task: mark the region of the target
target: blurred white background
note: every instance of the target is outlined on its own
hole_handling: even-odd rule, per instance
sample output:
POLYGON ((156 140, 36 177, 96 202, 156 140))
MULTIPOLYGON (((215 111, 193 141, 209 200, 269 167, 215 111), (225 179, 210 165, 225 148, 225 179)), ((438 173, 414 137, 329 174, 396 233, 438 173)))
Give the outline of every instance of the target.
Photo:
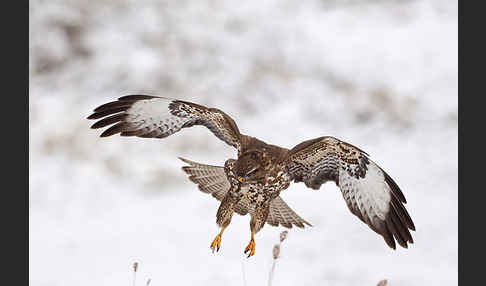
POLYGON ((338 188, 330 182, 318 191, 308 189, 302 184, 294 184, 281 195, 295 211, 315 226, 307 230, 292 229, 283 245, 275 272, 274 285, 375 285, 380 279, 388 279, 389 285, 456 285, 458 269, 457 170, 458 113, 457 2, 440 0, 394 1, 375 0, 319 1, 273 0, 269 1, 139 1, 117 0, 78 1, 30 0, 30 40, 29 221, 30 285, 131 285, 131 263, 139 261, 138 286, 151 277, 151 285, 245 285, 261 285, 267 282, 272 250, 282 228, 267 226, 257 235, 256 255, 248 260, 242 252, 249 239, 249 217, 235 216, 223 238, 221 251, 214 256, 208 246, 218 231, 214 218, 219 202, 199 192, 180 169, 182 165, 177 156, 216 165, 236 156, 235 151, 202 127, 186 129, 164 140, 120 137, 99 138, 100 131, 90 129, 91 123, 86 118, 95 107, 126 94, 141 93, 174 97, 222 109, 233 117, 243 133, 257 137, 267 142, 289 148, 305 140, 325 135, 332 135, 362 148, 397 181, 408 201, 407 207, 418 230, 412 234, 416 242, 407 249, 389 250, 384 240, 349 212, 338 188))

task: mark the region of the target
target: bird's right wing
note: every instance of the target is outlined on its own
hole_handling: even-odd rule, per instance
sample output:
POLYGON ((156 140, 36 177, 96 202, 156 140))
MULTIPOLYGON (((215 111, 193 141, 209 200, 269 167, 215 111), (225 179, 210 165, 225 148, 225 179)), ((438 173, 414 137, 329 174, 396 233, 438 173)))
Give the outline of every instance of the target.
POLYGON ((202 106, 194 103, 168 98, 145 95, 129 95, 121 97, 116 101, 110 102, 97 107, 87 119, 101 119, 91 126, 91 128, 101 128, 112 125, 99 136, 104 137, 120 133, 121 136, 135 136, 149 138, 165 138, 177 132, 183 128, 191 127, 195 125, 202 125, 206 127, 217 137, 226 143, 240 150, 240 139, 241 135, 237 126, 233 119, 219 109, 202 106))
POLYGON ((289 175, 296 182, 304 182, 307 187, 318 190, 326 181, 334 181, 340 189, 350 211, 374 231, 382 236, 389 247, 396 249, 395 239, 402 247, 407 248, 409 243, 413 243, 413 239, 409 230, 415 230, 414 224, 404 205, 406 201, 405 197, 399 187, 389 175, 368 157, 365 152, 350 144, 329 136, 325 136, 301 142, 287 153, 286 164, 289 175))

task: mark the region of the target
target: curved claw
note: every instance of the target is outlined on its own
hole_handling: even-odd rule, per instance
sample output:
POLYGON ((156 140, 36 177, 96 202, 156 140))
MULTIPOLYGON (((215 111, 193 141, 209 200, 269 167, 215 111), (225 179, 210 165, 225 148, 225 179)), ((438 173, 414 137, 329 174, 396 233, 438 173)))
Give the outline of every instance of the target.
POLYGON ((214 239, 210 246, 210 249, 211 247, 213 254, 215 250, 216 248, 216 252, 219 251, 221 242, 221 236, 219 233, 214 239))
POLYGON ((251 239, 247 247, 245 248, 244 253, 246 254, 248 251, 249 253, 247 257, 248 258, 254 255, 255 253, 255 248, 256 244, 254 240, 255 239, 251 239))

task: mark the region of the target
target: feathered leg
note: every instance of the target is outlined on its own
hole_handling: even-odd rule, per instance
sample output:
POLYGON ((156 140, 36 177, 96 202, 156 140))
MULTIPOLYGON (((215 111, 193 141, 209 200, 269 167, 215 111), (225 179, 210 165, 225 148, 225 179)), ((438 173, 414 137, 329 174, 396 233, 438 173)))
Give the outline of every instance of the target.
POLYGON ((264 205, 256 206, 255 211, 251 214, 250 227, 251 233, 251 237, 250 241, 248 245, 245 249, 244 251, 245 255, 248 251, 249 252, 247 258, 251 257, 255 254, 255 250, 256 244, 254 238, 255 234, 260 231, 261 228, 263 228, 269 213, 269 204, 262 204, 264 205))
POLYGON ((217 224, 222 228, 211 244, 210 247, 214 254, 214 250, 219 251, 221 243, 222 235, 227 226, 230 224, 232 216, 234 212, 233 206, 236 201, 233 195, 228 192, 221 203, 219 207, 217 212, 216 219, 217 224))

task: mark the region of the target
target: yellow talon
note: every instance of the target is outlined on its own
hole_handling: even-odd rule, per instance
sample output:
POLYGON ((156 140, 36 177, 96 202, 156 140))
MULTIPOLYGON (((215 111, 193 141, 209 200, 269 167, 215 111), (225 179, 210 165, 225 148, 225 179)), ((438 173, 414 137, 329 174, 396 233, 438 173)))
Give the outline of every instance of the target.
POLYGON ((216 248, 216 251, 219 251, 222 237, 222 235, 226 227, 222 227, 221 231, 219 233, 214 239, 210 246, 210 249, 211 247, 213 254, 216 248))
POLYGON ((251 235, 251 239, 248 245, 245 249, 244 253, 246 254, 249 250, 250 251, 247 257, 248 258, 254 255, 255 251, 255 248, 256 244, 254 238, 254 232, 252 231, 251 235))
POLYGON ((221 234, 219 234, 214 238, 213 242, 212 242, 210 247, 211 247, 213 254, 216 248, 216 251, 219 251, 221 242, 221 234))

